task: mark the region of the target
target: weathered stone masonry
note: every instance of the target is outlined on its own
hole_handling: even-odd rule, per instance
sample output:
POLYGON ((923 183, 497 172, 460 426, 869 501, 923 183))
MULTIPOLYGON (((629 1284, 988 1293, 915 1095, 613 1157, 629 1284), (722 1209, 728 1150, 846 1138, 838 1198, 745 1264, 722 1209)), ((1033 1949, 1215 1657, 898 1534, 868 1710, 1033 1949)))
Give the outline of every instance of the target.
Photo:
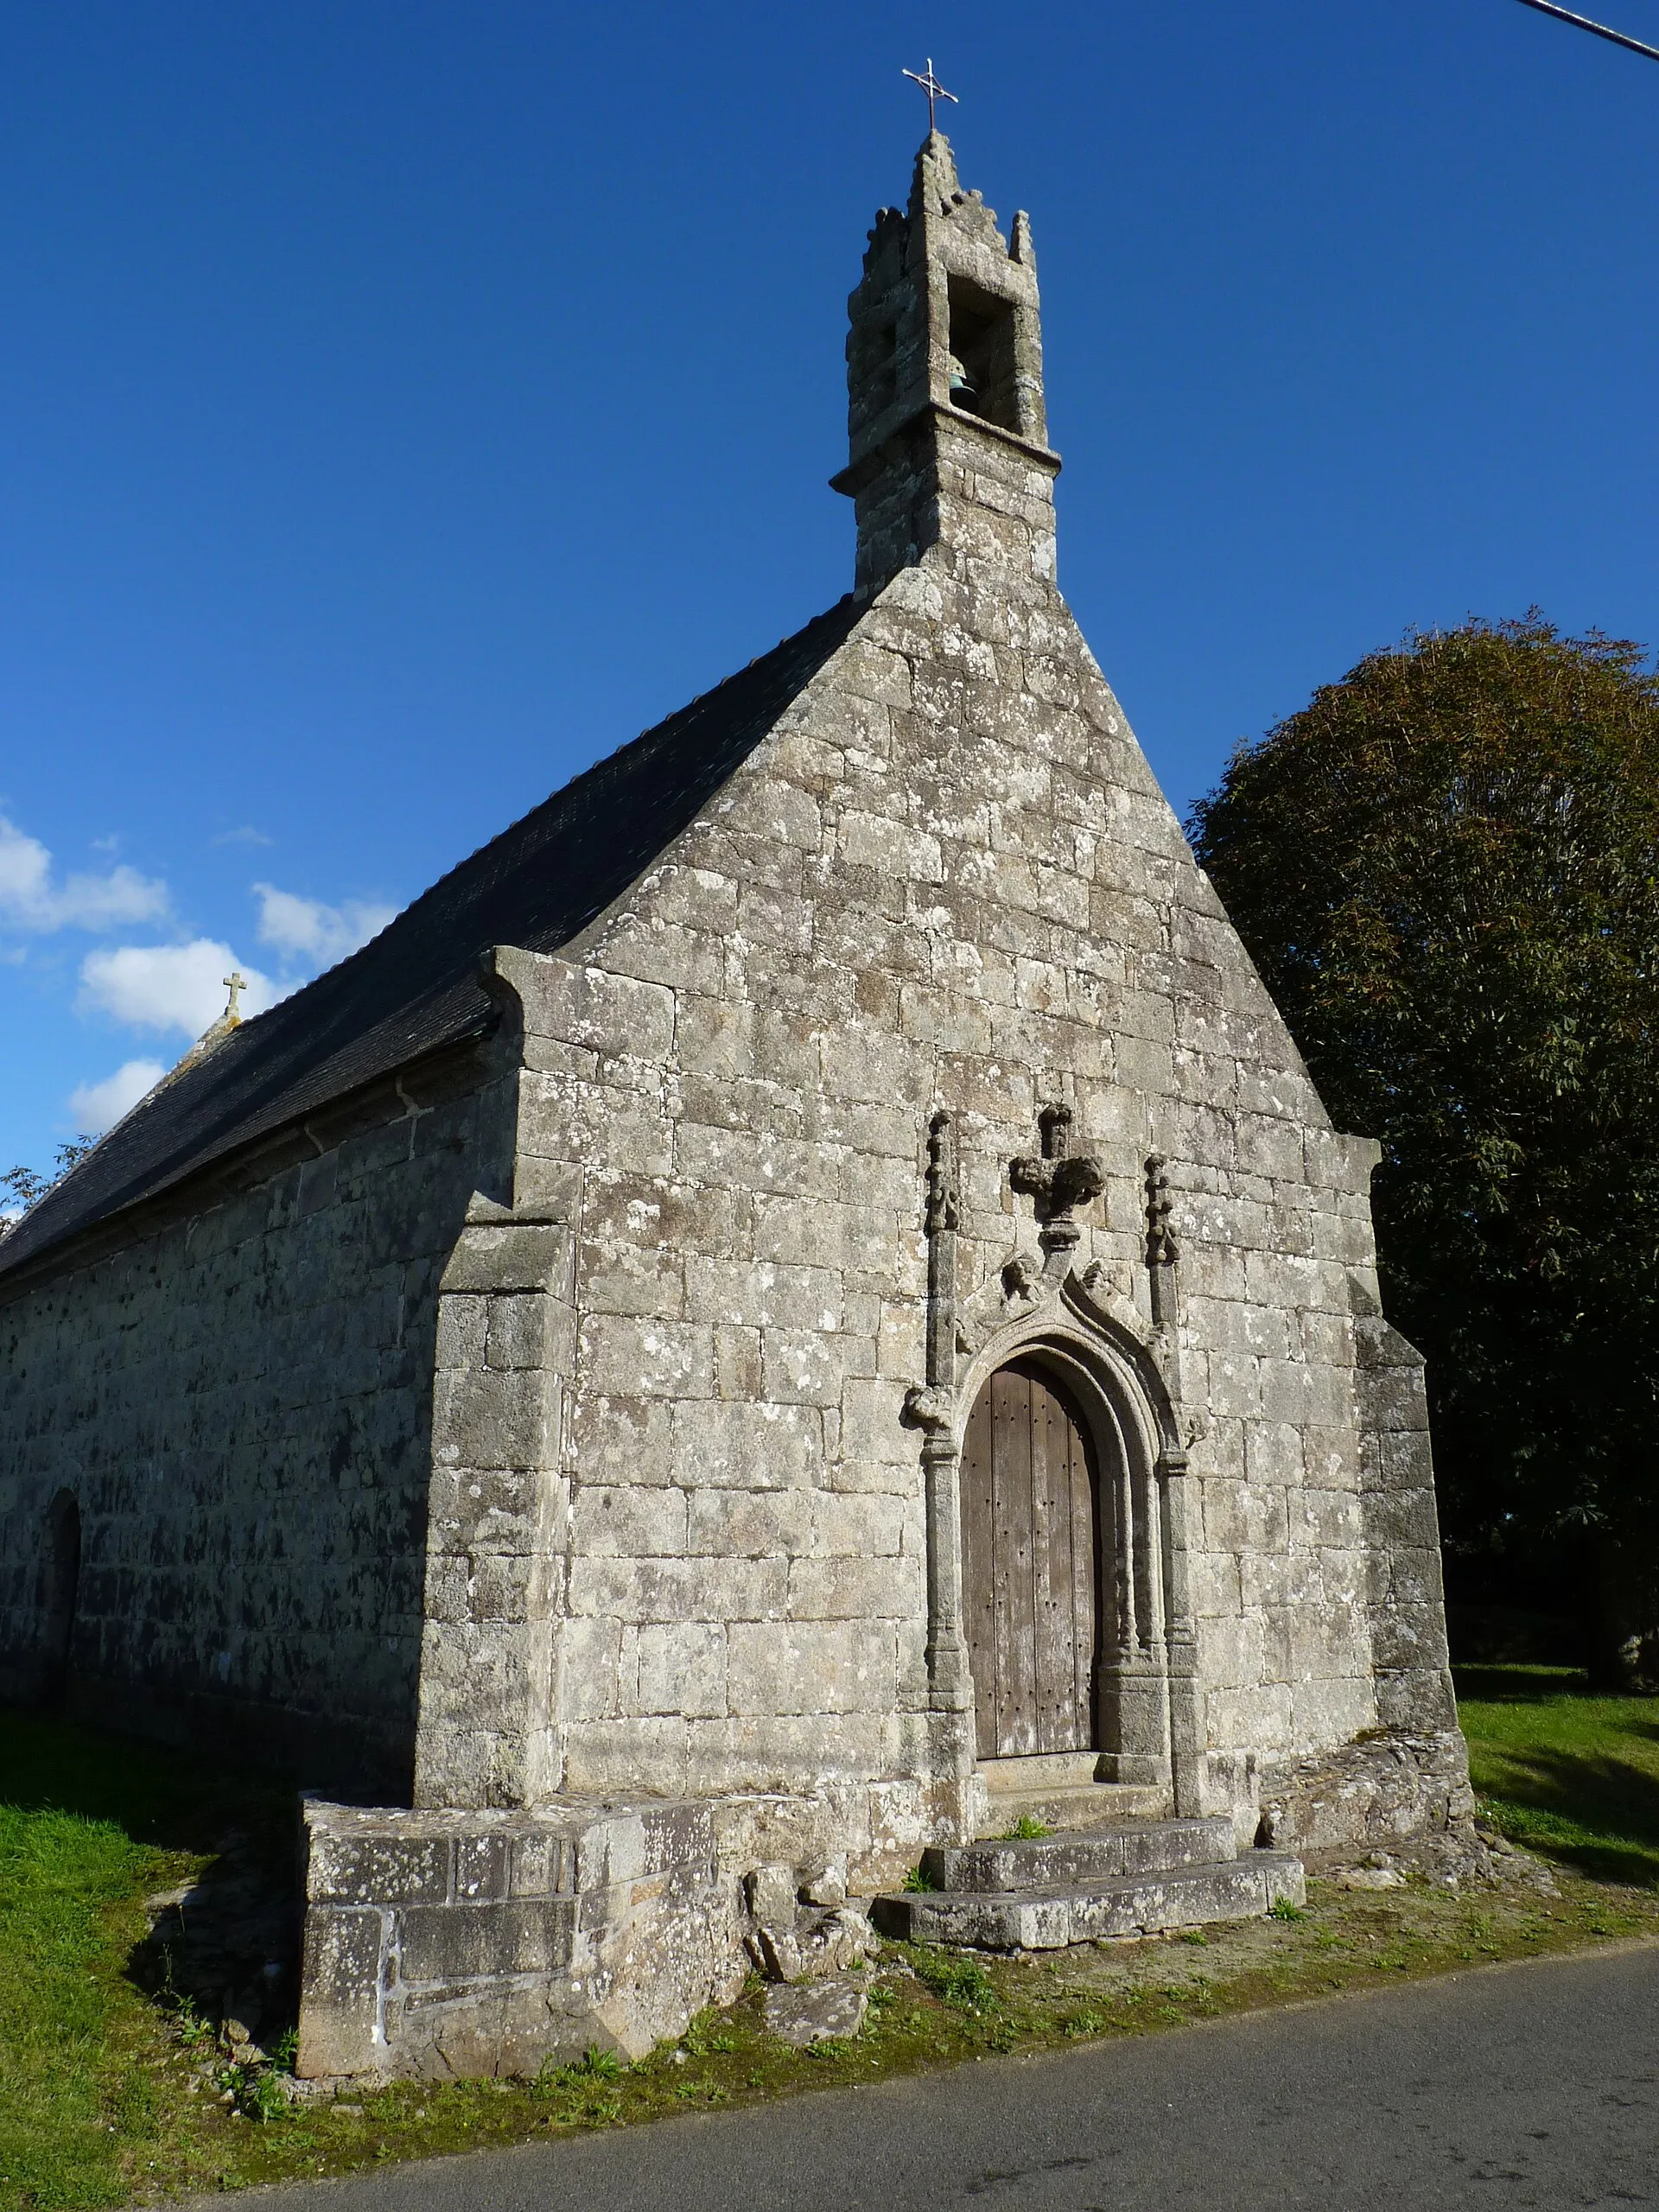
MULTIPOLYGON (((1376 1147, 1335 1130, 1058 593, 1031 227, 1019 218, 1008 247, 936 137, 922 149, 908 211, 881 215, 851 308, 849 493, 860 537, 855 596, 517 825, 312 992, 376 1009, 369 1039, 448 1039, 449 1095, 293 1159, 236 1148, 131 1209, 94 1209, 13 1269, 5 1501, 15 1683, 39 1644, 49 1497, 78 1486, 92 1563, 123 1564, 124 1595, 76 1624, 72 1680, 206 1695, 204 1651, 250 1709, 316 1713, 322 1683, 360 1674, 346 1732, 413 1777, 411 1811, 314 1808, 303 2062, 309 2071, 490 2069, 601 2037, 637 2050, 759 1960, 794 1973, 855 1950, 862 1924, 842 1900, 978 1832, 1020 1758, 978 1755, 974 1650, 988 1599, 964 1584, 957 1460, 981 1389, 1022 1358, 1061 1390, 1096 1476, 1101 1567, 1083 1761, 1114 1803, 1285 1846, 1446 1824, 1467 1811, 1446 1653, 1421 1363, 1379 1315, 1368 1187, 1376 1147), (168 1465, 168 1504, 130 1506, 134 1468, 168 1465), (213 1573, 169 1580, 170 1548, 196 1546, 213 1573), (423 958, 452 980, 410 998, 423 958)), ((311 1084, 304 993, 215 1057, 311 1084)), ((1203 1893, 1293 1894, 1295 1862, 1262 1859, 1203 1893)), ((136 1184, 162 1104, 108 1141, 136 1184)), ((213 1061, 177 1089, 212 1104, 213 1061)))
POLYGON ((326 1111, 86 1244, 62 1267, 29 1269, 0 1307, 0 1362, 5 1376, 3 1459, 0 1461, 0 1683, 13 1698, 35 1693, 43 1643, 43 1502, 66 1491, 78 1499, 83 1540, 69 1684, 73 1707, 87 1718, 277 1757, 336 1785, 407 1789, 414 1759, 437 1284, 487 1156, 491 1073, 471 1054, 409 1071, 402 1081, 326 1111))

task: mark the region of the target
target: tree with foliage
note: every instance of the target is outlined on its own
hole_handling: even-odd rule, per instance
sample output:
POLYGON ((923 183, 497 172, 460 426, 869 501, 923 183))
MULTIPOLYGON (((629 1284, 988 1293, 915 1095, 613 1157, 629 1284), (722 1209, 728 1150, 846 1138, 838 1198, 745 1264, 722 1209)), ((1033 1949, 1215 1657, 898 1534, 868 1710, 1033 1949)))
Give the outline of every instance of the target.
POLYGON ((57 1147, 55 1173, 49 1175, 19 1165, 0 1175, 0 1205, 10 1203, 16 1210, 0 1213, 0 1237, 3 1237, 10 1229, 94 1148, 97 1139, 83 1135, 57 1147))
POLYGON ((1559 1563, 1565 1602, 1575 1554, 1594 1556, 1599 1670, 1632 1688, 1659 1688, 1659 684, 1640 645, 1601 636, 1564 637, 1534 609, 1525 620, 1419 636, 1369 658, 1255 743, 1243 745, 1188 825, 1193 845, 1284 1014, 1337 1122, 1382 1141, 1373 1192, 1384 1295, 1391 1316, 1427 1357, 1447 1543, 1474 1553, 1559 1563))

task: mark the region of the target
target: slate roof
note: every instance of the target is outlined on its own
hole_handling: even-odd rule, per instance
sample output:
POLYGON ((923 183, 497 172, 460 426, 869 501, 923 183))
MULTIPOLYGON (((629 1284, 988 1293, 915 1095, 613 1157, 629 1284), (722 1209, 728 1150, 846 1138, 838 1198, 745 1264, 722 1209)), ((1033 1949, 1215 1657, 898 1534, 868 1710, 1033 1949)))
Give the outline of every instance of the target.
POLYGON ((78 1232, 162 1192, 210 1163, 438 1047, 484 1032, 492 1018, 491 1002, 475 978, 480 956, 497 944, 552 952, 573 939, 638 878, 705 806, 847 636, 863 610, 850 594, 763 657, 588 770, 442 878, 363 948, 269 1011, 245 1021, 213 1052, 142 1102, 0 1242, 0 1276, 78 1232))

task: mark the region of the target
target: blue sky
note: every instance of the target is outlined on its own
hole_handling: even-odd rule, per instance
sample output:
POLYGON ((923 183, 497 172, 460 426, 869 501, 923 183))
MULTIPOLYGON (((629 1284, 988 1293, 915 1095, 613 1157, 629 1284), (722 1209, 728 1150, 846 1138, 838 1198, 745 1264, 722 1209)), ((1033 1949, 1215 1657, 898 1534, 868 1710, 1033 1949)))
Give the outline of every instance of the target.
MULTIPOLYGON (((307 976, 577 769, 794 629, 851 581, 851 512, 824 481, 844 457, 843 308, 876 206, 902 197, 925 114, 899 72, 929 53, 963 103, 948 118, 963 175, 1003 215, 1032 211, 1044 295, 1050 423, 1061 453, 1061 582, 1178 806, 1212 784, 1229 750, 1404 629, 1541 607, 1563 625, 1657 637, 1659 68, 1503 0, 1112 0, 792 8, 408 0, 0 0, 0 1160, 35 1163, 176 1055, 217 1004, 229 956, 270 992, 307 976)), ((1625 29, 1659 43, 1659 0, 1603 0, 1625 29)))

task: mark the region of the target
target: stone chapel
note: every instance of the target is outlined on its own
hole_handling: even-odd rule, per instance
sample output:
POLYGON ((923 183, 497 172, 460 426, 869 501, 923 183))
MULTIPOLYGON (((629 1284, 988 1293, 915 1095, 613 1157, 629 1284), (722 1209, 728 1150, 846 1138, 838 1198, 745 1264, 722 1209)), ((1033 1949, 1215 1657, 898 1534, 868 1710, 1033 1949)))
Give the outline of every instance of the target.
POLYGON ((209 1038, 0 1243, 0 1690, 116 1727, 258 1755, 309 1785, 301 2069, 308 2075, 490 2073, 601 2043, 637 2052, 762 1967, 785 1978, 846 1964, 877 1925, 929 1940, 1031 1948, 1262 1910, 1300 1890, 1299 1852, 1457 1826, 1470 1805, 1448 1672, 1421 1361, 1380 1314, 1368 1188, 1377 1147, 1335 1128, 1060 594, 1032 226, 1020 213, 1007 235, 930 134, 904 207, 880 211, 849 306, 849 457, 836 479, 857 521, 854 589, 767 654, 582 774, 428 890, 370 944, 276 1008, 209 1038), (900 1886, 925 1851, 935 1888, 900 1886))

